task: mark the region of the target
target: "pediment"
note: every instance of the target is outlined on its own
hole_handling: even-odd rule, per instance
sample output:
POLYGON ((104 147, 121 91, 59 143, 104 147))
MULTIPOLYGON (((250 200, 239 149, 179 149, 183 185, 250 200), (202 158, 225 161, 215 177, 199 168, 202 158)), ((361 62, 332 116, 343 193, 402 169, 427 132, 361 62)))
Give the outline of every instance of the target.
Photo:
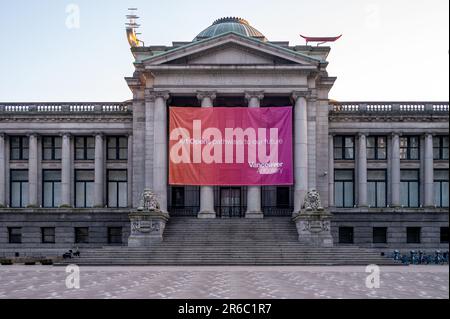
POLYGON ((194 42, 187 45, 144 60, 142 61, 146 67, 159 66, 185 66, 208 65, 276 65, 293 65, 316 68, 319 64, 325 62, 318 59, 279 46, 243 36, 235 33, 230 33, 198 42, 194 42))
POLYGON ((172 61, 166 64, 179 65, 253 65, 283 65, 294 64, 294 62, 278 57, 252 49, 231 43, 230 43, 194 54, 172 61))

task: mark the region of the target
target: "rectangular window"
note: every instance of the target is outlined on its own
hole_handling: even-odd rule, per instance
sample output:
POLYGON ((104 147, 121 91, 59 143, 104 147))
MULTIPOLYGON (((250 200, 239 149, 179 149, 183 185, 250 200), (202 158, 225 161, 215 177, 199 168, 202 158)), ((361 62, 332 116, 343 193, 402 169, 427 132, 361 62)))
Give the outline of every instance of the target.
POLYGON ((373 243, 376 244, 386 244, 387 242, 387 228, 385 227, 374 227, 373 230, 373 243))
POLYGON ((51 227, 44 227, 46 228, 41 228, 42 242, 42 243, 47 244, 54 244, 55 242, 55 228, 51 227))
POLYGON ((75 228, 75 243, 78 244, 88 244, 89 242, 89 228, 83 227, 79 227, 75 228))
POLYGON ((93 170, 76 170, 75 175, 75 206, 78 208, 93 208, 94 188, 95 174, 93 170))
POLYGON ((43 170, 43 206, 46 208, 57 208, 61 206, 61 171, 57 170, 43 170))
POLYGON ((433 138, 433 147, 434 159, 437 160, 449 160, 449 136, 437 136, 433 138))
POLYGON ((401 206, 406 207, 414 208, 419 207, 420 200, 419 185, 419 170, 401 170, 401 183, 400 187, 401 197, 401 206))
POLYGON ((115 208, 124 208, 128 206, 127 195, 128 195, 127 170, 108 170, 108 207, 115 208))
POLYGON ((29 158, 29 138, 25 136, 14 136, 10 137, 10 159, 13 160, 28 160, 29 158))
POLYGON ((108 243, 111 244, 122 244, 122 228, 120 227, 109 227, 108 230, 108 243))
POLYGON ((339 227, 339 243, 342 244, 353 244, 354 242, 354 231, 353 227, 339 227))
POLYGON ((403 160, 419 160, 420 158, 420 138, 417 136, 408 136, 406 137, 401 137, 400 140, 400 158, 403 160))
POLYGON ((367 159, 370 160, 386 160, 387 158, 387 138, 384 136, 371 136, 367 137, 367 159))
POLYGON ((378 208, 382 208, 386 207, 387 203, 387 175, 386 170, 368 170, 367 175, 368 200, 369 207, 378 208))
POLYGON ((128 156, 128 138, 126 137, 108 137, 107 146, 108 144, 108 160, 127 160, 128 156))
POLYGON ((22 242, 22 228, 18 227, 8 227, 8 239, 10 244, 21 244, 22 242))
POLYGON ((336 207, 341 208, 350 208, 354 207, 354 170, 335 170, 335 203, 336 207))
POLYGON ((408 227, 407 230, 407 243, 410 244, 420 244, 421 242, 421 228, 419 227, 408 227))
POLYGON ((52 136, 50 137, 43 137, 42 142, 43 151, 42 152, 43 160, 61 160, 62 154, 62 138, 60 137, 56 137, 52 136))
POLYGON ((95 158, 95 138, 93 137, 75 137, 75 159, 78 160, 94 160, 95 158))
POLYGON ((335 137, 334 138, 334 159, 337 160, 354 160, 355 148, 354 150, 355 138, 352 136, 337 136, 335 137))
POLYGON ((449 206, 449 171, 447 170, 435 170, 434 173, 434 197, 435 205, 438 207, 448 208, 449 206))
POLYGON ((184 208, 185 206, 185 188, 183 187, 172 187, 171 206, 175 208, 184 208))
POLYGON ((441 227, 440 232, 440 242, 443 244, 448 244, 449 242, 449 227, 441 227))
POLYGON ((277 204, 277 208, 289 208, 290 206, 290 188, 288 187, 277 187, 277 199, 276 197, 277 204))
POLYGON ((16 208, 23 208, 27 207, 28 203, 28 189, 29 191, 28 182, 28 170, 10 170, 10 203, 11 207, 16 208))

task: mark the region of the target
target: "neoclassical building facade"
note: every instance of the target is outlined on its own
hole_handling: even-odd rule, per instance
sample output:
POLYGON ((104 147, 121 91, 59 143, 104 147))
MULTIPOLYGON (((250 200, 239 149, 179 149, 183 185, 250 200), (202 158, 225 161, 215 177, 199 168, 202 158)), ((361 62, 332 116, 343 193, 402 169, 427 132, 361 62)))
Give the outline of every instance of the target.
POLYGON ((140 205, 140 196, 145 189, 154 190, 163 209, 172 217, 209 218, 243 218, 288 217, 300 210, 307 190, 315 189, 321 194, 323 205, 333 213, 332 232, 336 244, 381 248, 448 248, 448 189, 449 111, 448 102, 340 102, 330 99, 329 93, 337 78, 327 73, 329 46, 292 46, 287 42, 270 41, 246 21, 238 18, 224 18, 217 21, 190 42, 174 42, 172 46, 133 46, 135 73, 125 79, 132 93, 132 100, 120 103, 0 103, 0 250, 66 249, 73 246, 94 247, 125 245, 130 229, 128 214, 140 205), (289 186, 198 186, 169 184, 168 145, 169 107, 241 107, 258 108, 288 106, 293 108, 293 160, 294 184, 289 186))

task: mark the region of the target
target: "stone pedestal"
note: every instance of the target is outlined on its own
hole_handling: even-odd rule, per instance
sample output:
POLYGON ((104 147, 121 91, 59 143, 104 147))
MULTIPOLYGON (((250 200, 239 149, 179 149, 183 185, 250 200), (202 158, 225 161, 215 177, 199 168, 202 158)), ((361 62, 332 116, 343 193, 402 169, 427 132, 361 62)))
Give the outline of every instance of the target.
POLYGON ((331 226, 332 214, 322 207, 319 193, 314 190, 307 192, 301 211, 293 217, 293 221, 295 222, 299 236, 299 242, 307 246, 318 247, 334 247, 333 238, 331 234, 331 226))
POLYGON ((163 242, 163 235, 167 221, 169 220, 168 214, 160 211, 152 211, 148 212, 142 211, 137 211, 129 215, 131 224, 131 233, 128 242, 128 247, 149 247, 155 244, 163 242))
POLYGON ((155 244, 163 242, 163 235, 166 224, 169 219, 169 214, 161 210, 161 209, 155 194, 147 188, 142 195, 141 206, 134 212, 129 215, 131 227, 130 236, 128 240, 128 246, 136 248, 141 247, 149 247, 155 244))
POLYGON ((328 211, 323 210, 321 211, 303 211, 294 218, 299 236, 299 240, 302 244, 315 247, 333 247, 333 238, 331 234, 331 222, 332 216, 328 211))

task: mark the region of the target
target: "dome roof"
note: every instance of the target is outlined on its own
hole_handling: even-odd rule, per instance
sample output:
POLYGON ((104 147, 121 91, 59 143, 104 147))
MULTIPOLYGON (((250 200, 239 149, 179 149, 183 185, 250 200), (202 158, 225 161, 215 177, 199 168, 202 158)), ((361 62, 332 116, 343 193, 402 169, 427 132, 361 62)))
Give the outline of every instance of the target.
POLYGON ((250 25, 249 22, 243 19, 235 17, 225 17, 217 20, 209 27, 200 33, 193 41, 198 41, 217 36, 224 33, 233 32, 249 37, 255 38, 265 42, 267 40, 265 36, 260 32, 250 25))

